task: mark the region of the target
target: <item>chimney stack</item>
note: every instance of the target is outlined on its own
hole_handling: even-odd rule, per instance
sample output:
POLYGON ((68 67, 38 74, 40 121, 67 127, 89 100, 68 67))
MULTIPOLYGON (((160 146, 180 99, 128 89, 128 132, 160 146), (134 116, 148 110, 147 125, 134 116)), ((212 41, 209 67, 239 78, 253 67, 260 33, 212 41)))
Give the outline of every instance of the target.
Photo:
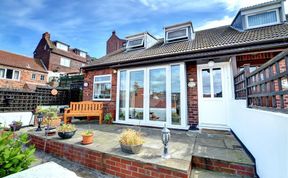
POLYGON ((50 33, 49 32, 45 32, 44 34, 43 32, 42 38, 50 39, 50 33))
POLYGON ((121 39, 116 35, 116 31, 114 30, 113 29, 112 34, 108 40, 107 39, 106 46, 106 54, 112 53, 113 52, 121 48, 122 48, 126 41, 126 40, 121 39))

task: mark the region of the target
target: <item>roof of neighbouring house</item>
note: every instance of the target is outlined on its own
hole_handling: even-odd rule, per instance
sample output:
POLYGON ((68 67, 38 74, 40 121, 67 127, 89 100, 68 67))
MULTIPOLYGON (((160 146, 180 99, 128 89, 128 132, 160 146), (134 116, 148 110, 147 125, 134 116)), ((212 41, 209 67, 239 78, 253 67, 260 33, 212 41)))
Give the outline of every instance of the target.
POLYGON ((35 71, 48 73, 47 72, 39 59, 35 59, 28 57, 12 53, 6 51, 0 50, 0 65, 1 65, 18 68, 35 71))
POLYGON ((224 50, 229 50, 242 49, 247 48, 248 51, 251 46, 257 46, 258 49, 262 47, 258 45, 266 44, 279 43, 288 43, 288 24, 283 24, 247 30, 242 32, 236 30, 229 26, 224 26, 195 32, 195 39, 191 41, 184 41, 172 43, 164 43, 163 39, 158 40, 158 42, 153 46, 147 49, 143 49, 130 51, 127 51, 123 48, 107 55, 97 60, 93 61, 88 65, 82 68, 91 68, 106 65, 118 65, 124 63, 136 62, 151 59, 150 63, 153 62, 155 58, 163 58, 169 56, 174 56, 188 54, 197 54, 199 56, 210 53, 214 52, 218 52, 224 50))

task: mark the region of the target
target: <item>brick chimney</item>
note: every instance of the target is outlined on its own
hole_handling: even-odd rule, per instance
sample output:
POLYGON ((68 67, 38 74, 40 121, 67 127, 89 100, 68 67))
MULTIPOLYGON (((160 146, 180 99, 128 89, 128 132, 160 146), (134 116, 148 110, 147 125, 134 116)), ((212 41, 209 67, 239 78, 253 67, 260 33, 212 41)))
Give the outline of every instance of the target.
POLYGON ((49 32, 45 32, 44 34, 43 32, 42 38, 50 39, 50 33, 49 32))
POLYGON ((116 30, 112 31, 112 33, 111 37, 107 40, 106 45, 106 54, 112 53, 113 52, 123 47, 126 42, 126 40, 121 39, 116 35, 116 31, 114 31, 116 30))

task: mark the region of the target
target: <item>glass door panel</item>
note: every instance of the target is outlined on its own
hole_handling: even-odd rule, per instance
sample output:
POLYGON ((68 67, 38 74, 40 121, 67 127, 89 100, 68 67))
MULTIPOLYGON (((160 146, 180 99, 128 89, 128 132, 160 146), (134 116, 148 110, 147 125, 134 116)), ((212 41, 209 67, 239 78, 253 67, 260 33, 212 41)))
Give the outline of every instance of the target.
POLYGON ((121 71, 120 74, 120 82, 119 99, 119 120, 125 120, 126 116, 126 89, 127 91, 126 86, 126 71, 121 71))
POLYGON ((181 95, 180 88, 180 66, 178 65, 172 65, 171 68, 171 112, 172 124, 175 125, 180 125, 181 123, 181 109, 180 104, 181 106, 180 97, 180 93, 181 95))
POLYGON ((149 72, 149 120, 152 121, 166 121, 166 68, 159 68, 157 69, 150 69, 149 72))
POLYGON ((130 72, 129 87, 129 117, 130 119, 143 120, 143 110, 144 92, 144 70, 141 70, 137 71, 132 71, 130 72))
POLYGON ((222 96, 222 81, 221 68, 214 68, 213 71, 213 83, 214 93, 214 97, 221 98, 222 96))

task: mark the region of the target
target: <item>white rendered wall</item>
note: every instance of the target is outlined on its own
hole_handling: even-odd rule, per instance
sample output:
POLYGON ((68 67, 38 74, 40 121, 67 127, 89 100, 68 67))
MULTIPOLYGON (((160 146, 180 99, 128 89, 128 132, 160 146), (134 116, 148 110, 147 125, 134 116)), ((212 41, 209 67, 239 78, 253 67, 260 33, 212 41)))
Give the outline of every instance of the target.
POLYGON ((288 178, 288 114, 284 114, 264 111, 260 110, 246 108, 246 100, 232 100, 231 103, 230 124, 231 128, 234 132, 248 149, 252 154, 256 160, 256 164, 257 174, 262 178, 288 178))
POLYGON ((12 121, 20 121, 22 122, 22 126, 24 126, 33 125, 34 119, 32 116, 32 112, 11 112, 7 113, 0 113, 0 124, 1 122, 3 127, 4 123, 8 128, 10 123, 11 125, 12 121))

